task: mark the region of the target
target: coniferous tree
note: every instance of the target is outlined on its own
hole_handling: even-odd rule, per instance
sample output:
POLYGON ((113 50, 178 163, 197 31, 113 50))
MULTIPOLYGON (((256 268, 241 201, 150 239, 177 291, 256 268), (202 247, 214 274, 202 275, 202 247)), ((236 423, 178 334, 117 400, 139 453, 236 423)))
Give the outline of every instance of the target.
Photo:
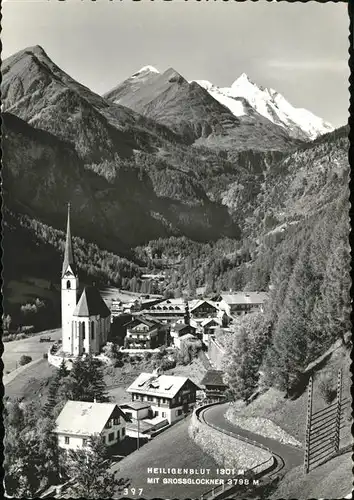
POLYGON ((65 391, 66 391, 66 398, 79 401, 94 401, 95 399, 102 402, 108 400, 102 369, 101 362, 89 355, 85 359, 77 358, 74 363, 69 375, 65 391))
POLYGON ((93 499, 98 498, 111 498, 119 493, 128 482, 123 479, 117 478, 117 471, 114 472, 110 470, 111 461, 107 452, 107 447, 103 442, 101 436, 92 436, 90 440, 88 449, 70 450, 65 466, 67 476, 75 479, 74 483, 70 486, 69 493, 71 497, 93 499))
POLYGON ((249 337, 249 333, 246 328, 243 327, 238 335, 234 337, 231 349, 227 362, 227 378, 231 393, 233 394, 234 399, 241 399, 245 401, 252 395, 257 387, 259 375, 259 360, 255 359, 252 353, 252 343, 249 337))
POLYGON ((69 373, 69 371, 66 365, 65 359, 63 358, 59 366, 58 373, 59 380, 60 379, 66 377, 69 373))

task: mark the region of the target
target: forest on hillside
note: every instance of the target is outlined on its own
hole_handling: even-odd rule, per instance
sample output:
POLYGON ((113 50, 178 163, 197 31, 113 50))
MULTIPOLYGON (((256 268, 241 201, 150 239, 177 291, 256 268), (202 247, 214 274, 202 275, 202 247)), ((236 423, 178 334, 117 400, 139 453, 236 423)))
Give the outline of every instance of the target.
POLYGON ((296 388, 301 379, 301 375, 308 364, 322 354, 338 339, 344 339, 351 328, 350 315, 350 263, 348 198, 349 193, 347 188, 343 195, 316 216, 311 218, 288 234, 271 255, 259 254, 257 261, 258 268, 265 274, 269 272, 270 295, 263 314, 249 315, 235 330, 235 335, 229 339, 228 347, 230 353, 226 362, 229 380, 234 396, 246 399, 259 387, 276 387, 290 395, 296 388), (272 260, 272 266, 266 265, 272 260))

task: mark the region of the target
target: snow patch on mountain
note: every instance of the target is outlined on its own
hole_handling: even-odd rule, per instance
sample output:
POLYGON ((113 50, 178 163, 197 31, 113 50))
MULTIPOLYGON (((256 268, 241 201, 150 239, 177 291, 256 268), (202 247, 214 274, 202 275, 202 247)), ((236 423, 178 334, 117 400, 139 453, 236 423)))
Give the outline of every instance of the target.
POLYGON ((206 80, 194 80, 201 86, 207 90, 211 96, 230 109, 233 114, 238 117, 244 115, 249 114, 250 108, 246 109, 242 99, 246 100, 253 110, 269 120, 287 130, 292 136, 312 140, 321 135, 335 130, 332 125, 305 109, 293 107, 283 96, 273 89, 260 87, 250 80, 244 72, 230 87, 219 88, 206 80))
POLYGON ((228 96, 222 92, 219 88, 215 86, 210 82, 206 80, 196 80, 195 82, 208 91, 211 96, 230 110, 236 117, 242 116, 246 114, 243 104, 239 99, 228 96))
POLYGON ((130 77, 133 78, 134 78, 138 76, 141 76, 141 74, 146 73, 154 73, 158 74, 160 73, 155 67, 150 65, 147 65, 143 67, 138 71, 136 72, 130 77))

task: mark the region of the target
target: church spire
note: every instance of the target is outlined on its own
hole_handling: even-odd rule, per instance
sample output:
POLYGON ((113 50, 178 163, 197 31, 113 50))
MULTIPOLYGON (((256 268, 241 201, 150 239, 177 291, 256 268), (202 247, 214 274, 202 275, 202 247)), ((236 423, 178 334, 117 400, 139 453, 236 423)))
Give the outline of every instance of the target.
POLYGON ((75 265, 72 248, 72 243, 70 225, 70 203, 68 203, 67 229, 66 238, 65 250, 62 271, 62 275, 63 277, 69 267, 69 265, 73 273, 75 273, 75 265))

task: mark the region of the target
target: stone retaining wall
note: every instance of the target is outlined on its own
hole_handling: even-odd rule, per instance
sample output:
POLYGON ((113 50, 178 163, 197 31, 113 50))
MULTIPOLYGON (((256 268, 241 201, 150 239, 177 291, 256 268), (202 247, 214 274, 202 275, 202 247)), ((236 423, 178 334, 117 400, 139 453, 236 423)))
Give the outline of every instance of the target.
POLYGON ((274 462, 272 455, 267 451, 242 441, 232 436, 223 433, 209 426, 206 423, 199 421, 194 411, 188 430, 190 436, 200 448, 208 454, 222 467, 246 471, 252 469, 256 473, 269 468, 274 462))

